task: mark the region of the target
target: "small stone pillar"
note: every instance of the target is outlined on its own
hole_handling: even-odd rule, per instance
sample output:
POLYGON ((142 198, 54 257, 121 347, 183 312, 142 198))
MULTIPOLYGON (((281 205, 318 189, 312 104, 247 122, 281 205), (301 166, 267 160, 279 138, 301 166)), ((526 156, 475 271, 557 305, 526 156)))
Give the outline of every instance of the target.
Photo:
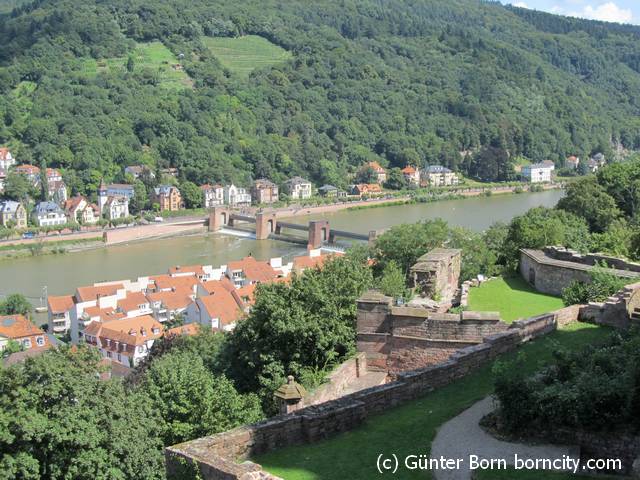
POLYGON ((326 220, 317 220, 315 221, 310 221, 308 231, 308 248, 313 249, 321 248, 324 242, 329 240, 331 237, 329 222, 326 220))
POLYGON ((303 398, 307 393, 304 387, 296 382, 295 381, 293 376, 289 375, 287 378, 287 382, 278 388, 274 394, 279 407, 280 414, 287 414, 296 411, 304 406, 303 398))

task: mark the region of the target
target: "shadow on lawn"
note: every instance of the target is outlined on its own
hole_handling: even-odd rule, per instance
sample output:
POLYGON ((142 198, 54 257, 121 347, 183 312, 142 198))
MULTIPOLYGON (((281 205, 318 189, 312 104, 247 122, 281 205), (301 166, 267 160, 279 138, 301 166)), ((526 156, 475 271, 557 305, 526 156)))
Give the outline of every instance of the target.
MULTIPOLYGON (((337 480, 341 479, 364 480, 379 476, 376 466, 378 455, 395 453, 400 459, 412 454, 428 454, 437 430, 441 425, 478 401, 492 393, 494 381, 492 370, 493 363, 489 363, 463 378, 451 384, 433 391, 418 399, 368 419, 363 425, 354 430, 317 443, 290 447, 258 456, 254 460, 271 473, 288 480, 337 480)), ((525 354, 523 367, 526 374, 533 374, 552 360, 554 351, 559 348, 578 349, 601 341, 610 330, 606 328, 583 324, 573 324, 567 328, 523 345, 518 350, 501 356, 499 360, 514 360, 521 351, 525 354)), ((399 468, 393 479, 432 479, 428 471, 411 471, 399 468)))
POLYGON ((504 276, 503 278, 505 282, 512 290, 521 291, 529 293, 534 293, 538 295, 550 297, 555 298, 559 298, 555 296, 539 292, 532 286, 527 282, 520 276, 516 274, 512 274, 514 275, 504 276))

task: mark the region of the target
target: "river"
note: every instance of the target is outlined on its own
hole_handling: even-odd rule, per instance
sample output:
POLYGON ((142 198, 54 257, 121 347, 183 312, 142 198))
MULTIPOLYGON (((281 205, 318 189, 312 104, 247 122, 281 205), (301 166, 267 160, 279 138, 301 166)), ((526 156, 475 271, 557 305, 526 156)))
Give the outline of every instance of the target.
MULTIPOLYGON (((20 258, 0 262, 0 294, 21 293, 29 297, 35 305, 39 305, 44 286, 51 295, 73 294, 76 287, 99 282, 163 273, 172 265, 208 264, 217 265, 251 254, 257 258, 264 259, 281 256, 288 257, 305 253, 300 245, 270 240, 258 241, 216 234, 206 234, 180 237, 121 245, 75 253, 20 258)), ((480 232, 496 221, 507 221, 533 207, 555 205, 563 193, 557 190, 545 192, 473 198, 355 210, 345 210, 329 214, 294 217, 293 221, 303 223, 310 219, 327 218, 332 228, 362 233, 385 228, 402 223, 411 223, 425 219, 442 218, 454 225, 464 226, 480 232)))

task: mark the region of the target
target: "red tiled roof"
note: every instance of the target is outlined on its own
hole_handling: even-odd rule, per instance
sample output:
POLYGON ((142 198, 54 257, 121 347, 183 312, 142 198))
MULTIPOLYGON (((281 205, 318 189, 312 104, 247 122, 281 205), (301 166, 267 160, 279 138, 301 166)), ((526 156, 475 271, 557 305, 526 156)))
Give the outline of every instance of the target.
POLYGON ((195 323, 188 324, 172 328, 165 331, 165 336, 176 336, 183 335, 190 336, 198 334, 200 331, 200 324, 195 323))
POLYGON ((191 266, 177 266, 169 268, 169 274, 171 275, 175 274, 192 273, 195 275, 204 275, 204 270, 202 265, 193 265, 191 266))
POLYGON ((48 344, 48 339, 43 330, 37 327, 30 321, 22 315, 8 315, 6 316, 0 316, 0 336, 15 340, 27 337, 36 336, 44 336, 45 340, 45 345, 48 344))
POLYGON ((181 276, 173 277, 167 274, 168 275, 159 275, 148 278, 152 281, 156 291, 163 290, 171 290, 188 289, 192 291, 196 285, 201 282, 194 276, 181 276))
POLYGON ((273 279, 277 277, 276 271, 266 262, 258 261, 253 257, 246 257, 241 260, 229 262, 227 266, 229 270, 234 271, 241 270, 248 281, 252 282, 265 282, 273 279))
POLYGON ((376 173, 384 173, 387 171, 376 161, 372 161, 374 162, 369 162, 368 165, 370 167, 376 171, 376 173))
POLYGON ((401 170, 402 172, 403 173, 409 175, 413 175, 416 173, 416 169, 412 166, 407 166, 401 170))
POLYGON ((100 296, 108 296, 115 295, 118 290, 124 288, 123 284, 119 283, 114 284, 95 286, 78 287, 76 291, 76 298, 78 302, 83 302, 92 300, 96 300, 100 296))
POLYGON ((210 318, 218 318, 220 321, 220 328, 234 323, 242 317, 242 311, 233 295, 224 288, 221 288, 208 296, 200 297, 199 301, 208 314, 210 318))
POLYGON ((64 313, 70 310, 75 305, 74 301, 73 296, 48 296, 48 306, 51 313, 57 314, 64 313))
POLYGON ((139 309, 140 305, 148 304, 149 302, 146 296, 141 292, 128 292, 124 299, 118 300, 117 305, 120 310, 127 312, 139 309))
POLYGON ((181 288, 174 291, 161 291, 147 294, 148 299, 152 302, 161 302, 164 307, 170 310, 184 309, 193 301, 191 295, 194 293, 188 289, 181 288))
POLYGON ((143 316, 116 320, 106 323, 92 322, 84 329, 84 334, 98 337, 102 339, 108 339, 129 345, 140 345, 151 339, 157 339, 163 335, 162 326, 159 322, 149 315, 143 316))
POLYGON ((83 309, 83 314, 85 314, 90 318, 98 318, 100 322, 105 322, 124 318, 127 316, 123 313, 118 312, 113 308, 109 307, 105 308, 95 307, 88 307, 83 309))

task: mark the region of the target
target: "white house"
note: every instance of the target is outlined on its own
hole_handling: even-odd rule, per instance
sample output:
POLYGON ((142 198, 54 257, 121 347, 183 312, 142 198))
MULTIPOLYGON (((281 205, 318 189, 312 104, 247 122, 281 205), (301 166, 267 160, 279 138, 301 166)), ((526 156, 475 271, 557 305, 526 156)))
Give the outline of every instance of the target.
POLYGON ((45 202, 41 202, 36 205, 33 215, 35 219, 36 224, 41 227, 63 225, 67 222, 67 218, 63 210, 55 203, 49 201, 45 202))
POLYGON ((0 170, 8 171, 12 167, 16 164, 16 160, 12 155, 9 149, 3 146, 0 150, 0 170))
POLYGON ((224 199, 224 203, 233 206, 247 206, 251 205, 251 194, 244 188, 237 187, 232 184, 224 187, 224 191, 223 195, 224 199))
POLYGON ((84 330, 81 337, 86 343, 93 346, 99 350, 103 357, 127 367, 134 367, 147 356, 155 341, 163 335, 162 325, 150 315, 123 319, 106 322, 91 322, 84 330))
POLYGON ((553 168, 543 163, 538 163, 534 164, 527 165, 522 168, 522 175, 523 179, 532 183, 536 183, 551 182, 551 175, 553 168))
POLYGON ((187 323, 197 323, 208 329, 216 331, 228 331, 232 330, 237 322, 243 315, 243 306, 239 297, 231 292, 221 287, 211 291, 209 295, 198 298, 188 306, 185 312, 185 318, 187 323))
POLYGON ((73 296, 69 295, 65 296, 48 296, 48 317, 49 333, 65 333, 69 331, 71 327, 71 313, 75 306, 73 296))
POLYGON ((312 183, 301 177, 297 176, 292 178, 285 182, 287 190, 291 199, 309 199, 312 195, 312 183))
POLYGON ((86 198, 82 196, 77 196, 70 199, 65 202, 65 211, 70 219, 85 225, 95 224, 99 219, 99 214, 98 207, 88 202, 86 198))
POLYGON ((209 185, 207 184, 200 187, 202 191, 203 195, 203 204, 204 208, 210 208, 224 204, 224 187, 221 185, 209 185))
POLYGON ((102 213, 105 218, 112 220, 129 217, 129 202, 127 198, 122 196, 111 196, 107 198, 107 199, 102 210, 102 213))

